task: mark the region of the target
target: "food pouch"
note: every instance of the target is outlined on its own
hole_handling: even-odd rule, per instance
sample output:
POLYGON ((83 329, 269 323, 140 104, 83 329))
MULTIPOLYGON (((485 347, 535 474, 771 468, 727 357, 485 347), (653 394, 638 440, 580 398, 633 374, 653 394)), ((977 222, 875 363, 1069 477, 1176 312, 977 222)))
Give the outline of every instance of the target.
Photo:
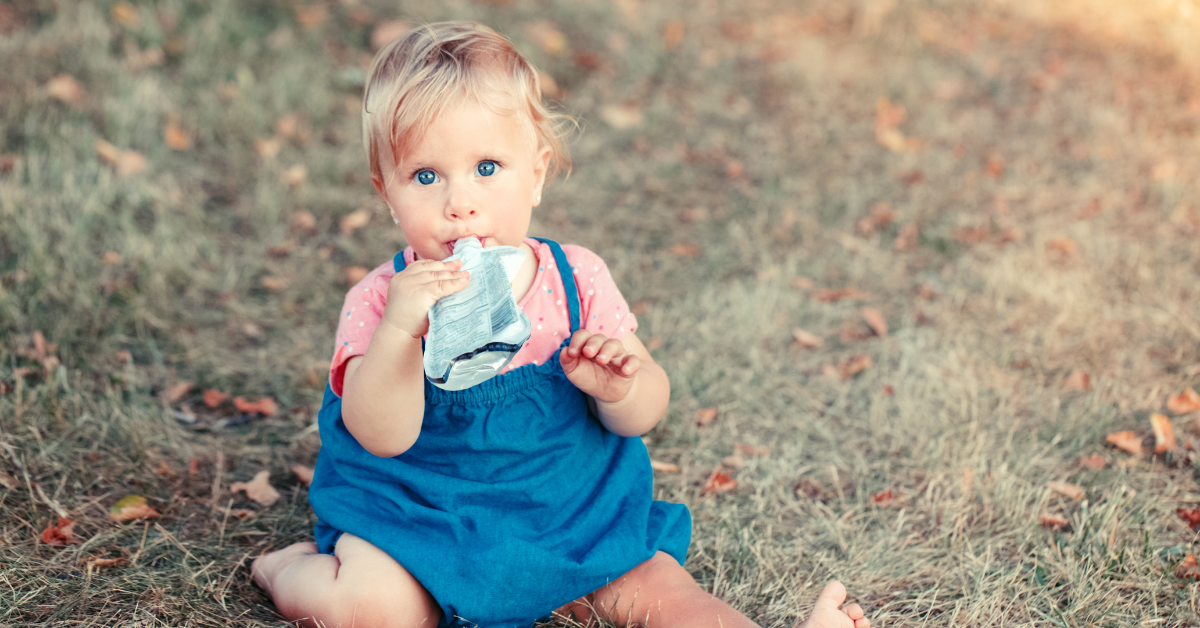
POLYGON ((525 253, 515 246, 484 247, 476 237, 459 239, 455 244, 453 255, 443 261, 463 260, 462 270, 470 272, 467 288, 439 299, 429 311, 429 328, 423 359, 424 373, 430 382, 444 390, 461 390, 482 382, 498 374, 530 338, 530 322, 528 316, 520 310, 512 293, 512 281, 524 261, 525 253))

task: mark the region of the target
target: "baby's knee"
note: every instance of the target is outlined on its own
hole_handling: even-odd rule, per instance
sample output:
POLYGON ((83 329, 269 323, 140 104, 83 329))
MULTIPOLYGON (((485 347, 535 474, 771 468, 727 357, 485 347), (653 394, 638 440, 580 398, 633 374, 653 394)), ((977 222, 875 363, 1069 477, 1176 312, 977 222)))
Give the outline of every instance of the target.
POLYGON ((411 581, 377 577, 373 579, 339 580, 336 586, 330 589, 324 605, 329 615, 323 622, 329 627, 356 628, 391 627, 402 628, 432 628, 438 625, 441 613, 440 609, 429 594, 413 580, 411 581))

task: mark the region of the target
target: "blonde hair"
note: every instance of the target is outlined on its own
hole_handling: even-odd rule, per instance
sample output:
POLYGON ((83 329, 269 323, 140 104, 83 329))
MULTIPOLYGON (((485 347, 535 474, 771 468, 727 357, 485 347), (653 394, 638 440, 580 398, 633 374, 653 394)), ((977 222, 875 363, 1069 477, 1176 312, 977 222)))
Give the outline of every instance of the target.
POLYGON ((568 115, 549 111, 542 102, 538 71, 515 49, 511 42, 488 27, 470 22, 456 21, 429 24, 417 27, 383 46, 374 57, 364 91, 363 106, 363 137, 372 176, 384 181, 379 151, 386 146, 397 162, 419 143, 434 120, 455 102, 474 101, 502 114, 516 113, 531 126, 539 150, 548 147, 551 151, 547 180, 560 171, 570 172, 571 162, 564 140, 566 132, 577 123, 568 115))

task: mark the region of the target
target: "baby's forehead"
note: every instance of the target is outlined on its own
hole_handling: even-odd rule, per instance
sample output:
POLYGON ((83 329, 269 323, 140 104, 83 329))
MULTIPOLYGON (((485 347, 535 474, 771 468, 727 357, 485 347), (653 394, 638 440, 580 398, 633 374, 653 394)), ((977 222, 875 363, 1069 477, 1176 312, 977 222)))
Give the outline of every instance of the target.
POLYGON ((442 138, 436 136, 463 131, 463 127, 470 128, 475 120, 483 122, 481 128, 495 133, 483 132, 454 138, 469 144, 476 144, 483 148, 499 148, 487 145, 514 140, 520 144, 520 148, 535 152, 539 145, 539 139, 531 117, 521 108, 502 103, 481 101, 476 99, 464 99, 459 102, 447 105, 427 118, 397 133, 398 141, 394 144, 397 151, 397 163, 407 161, 424 153, 435 153, 444 148, 437 142, 442 138))

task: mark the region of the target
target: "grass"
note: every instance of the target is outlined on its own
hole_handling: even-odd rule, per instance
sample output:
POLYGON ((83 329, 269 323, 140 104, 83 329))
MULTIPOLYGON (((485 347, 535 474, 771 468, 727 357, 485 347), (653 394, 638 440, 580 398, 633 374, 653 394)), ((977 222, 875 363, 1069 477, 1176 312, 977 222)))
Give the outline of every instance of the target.
MULTIPOLYGON (((1105 433, 1129 428, 1149 437, 1148 416, 1185 387, 1200 385, 1200 176, 1200 84, 1194 70, 1158 42, 1112 41, 1084 16, 1043 21, 1010 2, 757 2, 735 8, 707 2, 327 3, 161 1, 136 5, 133 19, 110 2, 59 3, 24 0, 3 5, 0 94, 0 355, 0 470, 16 480, 0 496, 0 625, 282 626, 267 598, 249 581, 247 562, 262 551, 310 538, 312 515, 290 465, 313 463, 320 447, 311 425, 324 382, 347 267, 380 265, 404 244, 370 191, 355 112, 372 23, 475 18, 506 32, 559 85, 561 106, 582 119, 572 176, 549 187, 532 233, 589 246, 607 259, 673 384, 670 414, 648 437, 652 455, 681 469, 657 476, 657 494, 690 505, 696 522, 687 566, 702 584, 765 626, 794 625, 826 579, 840 578, 876 625, 1197 626, 1198 584, 1172 574, 1197 537, 1173 511, 1200 503, 1191 450, 1140 459, 1104 446, 1105 433), (280 401, 280 414, 224 427, 228 405, 183 425, 170 414, 208 388, 280 401), (734 492, 701 496, 700 485, 739 442, 772 446, 769 456, 747 458, 734 492), (897 131, 921 141, 917 151, 894 153, 875 140, 878 98, 907 109, 897 131), (265 468, 284 499, 265 509, 227 491, 265 468), (108 521, 108 507, 127 494, 145 495, 163 516, 126 525, 108 521), (123 177, 95 151, 97 138, 145 156, 145 171, 123 177), (74 519, 80 544, 58 548, 38 541, 57 507, 74 519), (540 45, 526 26, 542 18, 556 25, 568 44, 558 55, 540 45), (87 92, 72 105, 51 97, 47 83, 62 72, 74 76, 87 92), (301 121, 269 159, 255 148, 289 112, 301 121), (865 236, 857 226, 879 202, 890 203, 898 220, 865 236), (846 382, 822 373, 853 355, 869 355, 873 365, 846 382), (878 308, 891 328, 887 337, 863 336, 862 306, 878 308), (848 286, 870 294, 869 301, 821 302, 815 291, 848 286), (1073 481, 1087 490, 1079 503, 1046 489, 1047 480, 1073 481), (362 207, 372 212, 370 227, 342 233, 339 219, 362 207), (35 354, 34 332, 41 332, 61 366, 47 370, 35 354), (173 406, 158 394, 182 379, 198 388, 173 406), (192 142, 185 151, 167 147, 163 130, 173 122, 192 142), (791 340, 796 326, 823 337, 824 346, 803 350, 791 340), (1076 369, 1091 375, 1090 391, 1066 390, 1063 380, 1076 369), (916 247, 896 250, 901 228, 916 223, 916 247), (1038 524, 1041 513, 1062 514, 1070 523, 1057 531, 1038 524), (697 427, 692 414, 710 406, 720 411, 712 425, 697 427), (612 108, 627 104, 642 120, 628 127, 612 108), (1107 458, 1102 471, 1078 465, 1093 452, 1107 458), (302 210, 316 217, 313 230, 295 226, 302 210), (257 511, 245 520, 224 514, 228 506, 257 511), (125 563, 101 568, 88 560, 119 557, 125 563), (289 184, 284 175, 300 164, 304 180, 289 184), (286 287, 268 290, 262 278, 283 278, 286 287)), ((1198 436, 1192 415, 1172 418, 1185 446, 1198 436)))

